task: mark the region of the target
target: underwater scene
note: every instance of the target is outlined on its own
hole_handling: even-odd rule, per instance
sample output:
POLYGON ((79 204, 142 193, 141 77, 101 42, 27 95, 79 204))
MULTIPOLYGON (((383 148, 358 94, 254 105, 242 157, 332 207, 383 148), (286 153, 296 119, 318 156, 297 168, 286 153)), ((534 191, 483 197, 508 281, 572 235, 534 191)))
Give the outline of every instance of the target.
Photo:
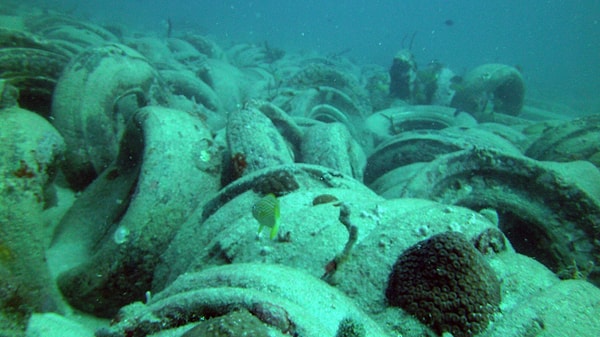
POLYGON ((533 337, 600 337, 600 2, 590 0, 560 1, 375 0, 371 1, 187 1, 179 0, 63 1, 2 0, 0 10, 0 337, 221 337, 230 336, 277 337, 533 337))

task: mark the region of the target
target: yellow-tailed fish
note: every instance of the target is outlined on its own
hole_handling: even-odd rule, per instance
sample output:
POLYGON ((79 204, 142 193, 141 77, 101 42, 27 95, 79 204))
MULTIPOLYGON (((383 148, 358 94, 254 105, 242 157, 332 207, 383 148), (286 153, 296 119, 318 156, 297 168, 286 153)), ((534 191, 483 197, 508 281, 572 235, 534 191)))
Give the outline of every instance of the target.
POLYGON ((270 238, 274 239, 277 235, 280 223, 280 204, 278 198, 273 194, 268 194, 261 199, 253 205, 252 212, 254 218, 258 221, 260 225, 258 231, 259 234, 265 226, 271 228, 270 238))

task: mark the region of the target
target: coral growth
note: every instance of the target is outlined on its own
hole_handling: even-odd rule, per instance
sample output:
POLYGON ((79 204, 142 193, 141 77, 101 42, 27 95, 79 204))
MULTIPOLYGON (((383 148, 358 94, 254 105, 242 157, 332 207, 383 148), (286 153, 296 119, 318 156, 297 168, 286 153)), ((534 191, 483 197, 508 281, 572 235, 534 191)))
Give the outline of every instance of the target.
POLYGON ((245 155, 241 153, 235 153, 232 157, 231 159, 233 166, 235 177, 235 179, 241 177, 244 173, 247 167, 247 163, 245 155))
POLYGON ((366 333, 363 325, 348 317, 340 321, 339 327, 335 337, 365 337, 366 333))
POLYGON ((484 330, 495 312, 499 310, 500 296, 500 284, 492 270, 482 256, 462 234, 455 232, 445 232, 420 242, 406 250, 397 260, 390 276, 386 296, 391 305, 401 307, 435 330, 439 334, 449 332, 455 337, 470 337, 484 330))
POLYGON ((14 171, 13 175, 18 178, 31 178, 35 177, 35 173, 27 164, 24 160, 20 160, 20 164, 19 168, 14 171))
POLYGON ((253 190, 258 193, 264 195, 272 193, 276 196, 281 196, 296 190, 300 187, 298 182, 292 171, 284 169, 276 170, 255 179, 253 190))

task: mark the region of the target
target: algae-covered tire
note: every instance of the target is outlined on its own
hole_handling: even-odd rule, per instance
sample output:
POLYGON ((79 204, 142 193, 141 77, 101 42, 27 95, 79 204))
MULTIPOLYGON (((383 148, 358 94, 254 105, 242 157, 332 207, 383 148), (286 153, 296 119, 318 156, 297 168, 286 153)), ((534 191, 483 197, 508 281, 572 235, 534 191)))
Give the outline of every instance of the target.
POLYGON ((362 149, 343 124, 337 123, 319 123, 306 129, 303 140, 301 149, 303 162, 324 166, 338 171, 346 175, 351 176, 357 180, 362 181, 366 163, 366 157, 362 149))
POLYGON ((0 48, 0 77, 6 79, 13 85, 19 89, 19 103, 23 106, 44 114, 48 113, 50 107, 52 94, 61 72, 68 62, 68 58, 59 54, 39 49, 27 48, 0 48))
POLYGON ((403 106, 395 107, 379 111, 372 114, 364 122, 366 128, 375 140, 375 145, 387 140, 404 132, 422 130, 439 130, 450 127, 473 127, 477 125, 476 121, 469 113, 456 113, 456 109, 440 106, 414 105, 416 106, 403 106))
POLYGON ((223 111, 219 98, 212 88, 204 82, 196 77, 194 73, 190 71, 178 70, 162 70, 159 72, 171 89, 174 95, 182 95, 189 99, 202 105, 206 108, 213 111, 223 111))
POLYGON ((0 77, 18 89, 18 102, 20 107, 45 115, 49 115, 52 95, 59 76, 69 61, 68 53, 51 42, 29 33, 20 31, 0 28, 0 77))
POLYGON ((366 168, 364 181, 378 193, 385 196, 385 190, 391 189, 400 182, 393 175, 385 177, 385 174, 397 168, 412 164, 429 162, 442 155, 470 148, 476 146, 497 149, 513 155, 521 155, 520 150, 507 140, 490 132, 478 128, 460 127, 449 127, 439 130, 417 130, 404 132, 380 144, 369 158, 366 168))
POLYGON ((363 107, 360 100, 353 97, 342 90, 336 88, 331 86, 319 86, 317 87, 304 89, 296 95, 289 101, 282 105, 283 110, 289 111, 290 116, 305 117, 318 121, 326 123, 340 123, 344 125, 355 139, 367 150, 372 147, 369 135, 364 129, 364 118, 372 110, 363 107))
POLYGON ((185 220, 197 206, 202 204, 217 191, 219 159, 210 131, 198 117, 182 111, 153 106, 139 109, 128 124, 121 143, 118 159, 90 185, 82 193, 62 219, 55 232, 53 243, 47 254, 49 261, 59 264, 57 283, 64 296, 73 307, 105 317, 111 317, 119 307, 142 297, 150 287, 153 271, 167 245, 185 220), (72 247, 77 250, 69 261, 63 261, 65 247, 72 247))
POLYGON ((288 146, 285 140, 274 125, 271 120, 256 107, 249 104, 246 108, 229 113, 227 124, 227 142, 234 170, 233 174, 236 179, 244 175, 261 169, 278 165, 293 164, 294 160, 293 150, 288 146))
MULTIPOLYGON (((359 82, 357 78, 350 73, 342 71, 334 66, 323 64, 316 62, 312 62, 289 77, 284 85, 297 90, 314 89, 319 91, 324 88, 333 88, 344 94, 343 100, 351 101, 351 104, 357 107, 361 114, 368 115, 372 110, 368 93, 359 82)), ((331 97, 337 100, 341 96, 337 92, 333 94, 339 97, 331 97)), ((331 104, 343 110, 346 110, 336 104, 331 104)), ((327 93, 323 93, 323 95, 332 95, 327 93)))
POLYGON ((541 137, 534 142, 526 151, 526 155, 538 160, 565 162, 577 160, 586 160, 591 162, 598 167, 600 167, 600 140, 600 115, 592 115, 559 124, 544 131, 541 137))
POLYGON ((3 48, 27 48, 38 49, 56 53, 67 57, 71 56, 68 50, 63 49, 61 46, 57 45, 55 41, 48 40, 40 36, 24 31, 5 28, 0 28, 0 46, 3 48))
POLYGON ((359 105, 348 95, 344 92, 334 87, 320 86, 319 87, 306 89, 300 94, 290 101, 290 109, 292 115, 303 116, 327 122, 337 121, 344 123, 348 118, 355 117, 363 118, 366 112, 360 109, 359 105), (321 115, 315 107, 324 106, 324 105, 331 106, 344 113, 342 117, 321 115))
POLYGON ((561 163, 536 161, 521 155, 514 155, 483 148, 475 148, 444 155, 426 164, 408 180, 404 187, 393 197, 412 198, 425 198, 449 204, 459 205, 475 209, 491 208, 497 210, 500 217, 499 227, 507 236, 517 251, 535 258, 560 275, 573 268, 589 272, 589 281, 600 285, 600 273, 598 252, 600 240, 600 229, 597 224, 600 220, 600 171, 590 163, 584 161, 561 163))
POLYGON ((456 93, 451 103, 451 106, 476 114, 483 112, 486 108, 490 96, 493 104, 493 111, 513 116, 517 116, 520 113, 523 106, 525 93, 525 86, 523 78, 519 71, 513 67, 501 64, 484 64, 470 71, 466 76, 464 80, 464 84, 456 93))
MULTIPOLYGON (((2 178, 0 182, 0 316, 7 312, 15 312, 10 316, 26 318, 33 311, 60 310, 60 296, 56 290, 45 257, 45 251, 48 243, 49 225, 44 213, 56 200, 55 191, 52 184, 58 164, 64 150, 64 144, 60 135, 44 118, 33 112, 16 107, 0 110, 0 174, 2 178)), ((7 336, 0 327, 0 335, 7 336)))
POLYGON ((96 46, 106 43, 116 42, 119 40, 114 34, 100 26, 83 21, 64 15, 53 13, 52 14, 28 16, 24 18, 24 23, 28 30, 41 37, 51 42, 56 46, 69 53, 71 58, 89 47, 96 46))
POLYGON ((118 143, 127 122, 135 110, 142 106, 161 102, 165 100, 159 75, 153 67, 142 55, 130 48, 119 44, 111 44, 88 49, 75 58, 65 69, 56 86, 52 104, 52 114, 54 126, 63 134, 67 148, 65 157, 66 163, 63 169, 68 180, 76 188, 84 187, 109 165, 117 157, 118 143))
POLYGON ((362 328, 364 337, 389 337, 378 324, 365 314, 350 298, 333 287, 301 270, 280 265, 263 263, 238 263, 230 265, 219 266, 185 274, 180 277, 167 288, 153 296, 147 304, 134 303, 122 309, 119 314, 120 320, 109 327, 98 331, 96 336, 113 337, 129 334, 136 336, 154 335, 154 333, 170 335, 177 329, 187 329, 185 325, 195 324, 196 333, 187 333, 182 336, 300 336, 311 337, 334 336, 342 320, 349 317, 354 324, 362 328), (222 321, 240 310, 250 313, 251 320, 238 315, 238 319, 227 327, 223 325, 211 331, 226 331, 226 333, 206 334, 202 326, 218 320, 222 321))
MULTIPOLYGON (((314 207, 315 197, 325 195, 332 196, 356 206, 354 213, 359 214, 358 207, 371 208, 382 199, 357 180, 326 167, 306 164, 294 164, 268 167, 241 177, 223 188, 189 217, 161 257, 162 261, 155 271, 152 290, 162 289, 183 273, 216 264, 260 261, 296 267, 315 276, 322 276, 327 261, 335 256, 348 240, 348 231, 338 220, 339 210, 335 202, 314 207), (257 234, 258 224, 252 216, 252 205, 262 196, 269 193, 277 195, 281 203, 282 225, 277 238, 271 241, 277 248, 277 253, 264 255, 257 245, 267 245, 268 238, 258 239, 257 234), (191 237, 194 244, 188 244, 191 237)), ((360 229, 365 232, 370 224, 360 229)))

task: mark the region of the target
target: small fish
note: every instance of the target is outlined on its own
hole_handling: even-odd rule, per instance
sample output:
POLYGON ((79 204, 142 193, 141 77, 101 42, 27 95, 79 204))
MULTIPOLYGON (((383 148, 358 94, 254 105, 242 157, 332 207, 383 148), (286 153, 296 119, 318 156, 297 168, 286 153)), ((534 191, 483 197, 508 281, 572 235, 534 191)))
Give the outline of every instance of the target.
POLYGON ((268 194, 253 205, 252 212, 253 216, 260 224, 258 231, 259 235, 263 228, 267 227, 271 228, 270 239, 274 239, 277 235, 279 229, 280 221, 280 204, 278 198, 273 194, 268 194))

